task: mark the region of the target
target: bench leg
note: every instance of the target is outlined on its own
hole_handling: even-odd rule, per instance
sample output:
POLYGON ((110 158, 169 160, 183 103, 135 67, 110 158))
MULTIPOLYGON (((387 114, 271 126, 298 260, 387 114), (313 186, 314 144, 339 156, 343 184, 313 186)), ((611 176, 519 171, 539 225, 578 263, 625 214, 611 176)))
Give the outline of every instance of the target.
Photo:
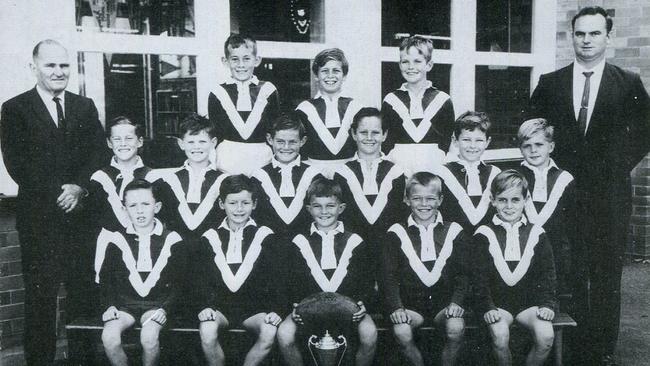
POLYGON ((555 365, 558 366, 562 366, 563 364, 563 330, 564 329, 560 328, 556 330, 553 344, 555 359, 555 365))

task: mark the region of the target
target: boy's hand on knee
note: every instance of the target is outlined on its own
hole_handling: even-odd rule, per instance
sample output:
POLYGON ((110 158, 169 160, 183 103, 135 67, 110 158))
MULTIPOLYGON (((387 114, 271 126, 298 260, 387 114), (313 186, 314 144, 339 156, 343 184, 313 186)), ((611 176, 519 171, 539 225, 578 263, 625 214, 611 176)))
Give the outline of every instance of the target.
POLYGON ((463 316, 464 314, 464 309, 460 306, 457 304, 452 302, 449 305, 445 310, 445 314, 447 318, 459 318, 463 316))
POLYGON ((542 320, 551 321, 553 320, 555 315, 554 311, 546 307, 539 307, 537 310, 537 317, 542 320))
POLYGON ((216 320, 217 316, 216 311, 210 308, 204 308, 198 315, 198 317, 201 322, 208 321, 212 321, 216 320))
POLYGON ((156 310, 153 315, 152 314, 151 320, 157 323, 161 326, 165 324, 167 320, 166 316, 166 312, 164 309, 160 308, 161 309, 156 310))
POLYGON ((404 308, 399 308, 390 314, 390 319, 393 324, 409 324, 411 323, 411 319, 410 317, 404 308))
POLYGON ((501 320, 501 315, 498 310, 490 310, 484 314, 484 321, 488 324, 493 324, 501 320))
POLYGON ((277 327, 280 323, 282 319, 278 314, 274 312, 270 312, 265 316, 264 321, 266 324, 270 324, 277 327))
POLYGON ((304 325, 304 323, 300 315, 296 313, 296 309, 298 305, 297 303, 293 303, 293 310, 291 316, 293 321, 297 324, 304 325))
POLYGON ((360 322, 365 316, 367 312, 365 306, 362 301, 358 301, 357 304, 359 306, 360 310, 357 312, 353 314, 352 321, 355 322, 360 322))
POLYGON ((115 306, 111 306, 103 313, 102 317, 102 321, 105 322, 118 319, 119 317, 119 313, 116 307, 115 306))

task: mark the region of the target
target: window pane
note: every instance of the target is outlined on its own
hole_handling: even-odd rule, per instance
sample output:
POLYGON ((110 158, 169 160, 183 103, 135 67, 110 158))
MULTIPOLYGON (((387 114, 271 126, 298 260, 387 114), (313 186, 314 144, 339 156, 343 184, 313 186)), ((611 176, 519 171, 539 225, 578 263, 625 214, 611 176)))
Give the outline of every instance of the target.
POLYGON ((490 145, 490 149, 512 147, 517 147, 516 138, 517 131, 521 121, 521 115, 528 102, 528 98, 530 94, 530 79, 531 67, 480 66, 476 66, 476 93, 475 106, 476 110, 486 112, 489 116, 492 123, 492 141, 490 145))
MULTIPOLYGON (((400 87, 404 82, 397 62, 382 62, 382 96, 384 96, 400 87)), ((435 64, 431 72, 428 73, 428 79, 432 81, 433 86, 449 94, 450 84, 450 78, 451 64, 435 64)))
POLYGON ((194 37, 195 32, 194 13, 194 0, 151 0, 147 1, 131 0, 76 0, 76 25, 81 31, 154 35, 182 37, 194 37))
POLYGON ((310 67, 310 60, 298 59, 273 59, 265 58, 260 66, 256 69, 255 73, 260 80, 269 81, 275 85, 279 93, 282 109, 286 112, 293 111, 301 101, 309 99, 311 94, 310 87, 311 74, 310 67))
POLYGON ((297 42, 309 42, 320 43, 324 42, 324 0, 284 0, 276 1, 268 0, 264 1, 256 0, 230 0, 231 22, 231 32, 236 33, 247 34, 258 40, 297 42))
POLYGON ((402 39, 413 35, 422 35, 434 38, 434 46, 438 49, 450 49, 450 12, 451 0, 382 0, 382 46, 399 46, 402 39))
POLYGON ((531 52, 532 0, 477 0, 477 42, 476 46, 478 51, 505 52, 516 52, 527 53, 531 52))

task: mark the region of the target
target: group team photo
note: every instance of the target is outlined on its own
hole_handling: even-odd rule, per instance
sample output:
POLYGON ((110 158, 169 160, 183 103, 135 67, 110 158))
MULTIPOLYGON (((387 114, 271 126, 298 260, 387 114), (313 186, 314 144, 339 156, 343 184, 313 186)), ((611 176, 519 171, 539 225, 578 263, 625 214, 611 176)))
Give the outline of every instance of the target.
MULTIPOLYGON (((223 58, 212 60, 228 71, 225 81, 198 95, 208 114, 186 113, 174 124, 175 137, 153 141, 148 126, 126 109, 107 118, 92 98, 67 91, 75 57, 61 41, 49 37, 31 45, 33 88, 2 102, 0 122, 0 144, 5 170, 18 187, 15 210, 24 282, 24 353, 26 365, 56 365, 59 285, 66 284, 65 311, 71 364, 214 365, 615 365, 621 308, 621 280, 632 205, 631 171, 650 151, 650 97, 639 75, 605 61, 615 21, 605 8, 589 5, 576 10, 569 22, 574 61, 567 66, 540 76, 516 119, 515 159, 487 163, 485 153, 499 134, 490 111, 458 109, 451 96, 432 81, 438 39, 417 34, 402 37, 393 78, 402 80, 375 106, 344 92, 350 74, 361 70, 340 47, 320 48, 310 59, 311 96, 287 109, 289 91, 263 78, 262 55, 254 35, 230 32, 222 45, 223 58), (82 336, 71 343, 73 330, 82 336)), ((194 64, 178 57, 178 73, 191 72, 194 64)))

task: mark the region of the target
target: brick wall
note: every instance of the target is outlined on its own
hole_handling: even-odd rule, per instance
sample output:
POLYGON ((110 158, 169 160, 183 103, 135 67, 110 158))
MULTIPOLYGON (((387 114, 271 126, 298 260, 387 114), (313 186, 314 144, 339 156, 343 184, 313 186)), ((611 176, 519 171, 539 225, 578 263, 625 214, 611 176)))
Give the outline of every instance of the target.
POLYGON ((13 205, 5 200, 0 200, 0 347, 7 348, 18 342, 23 330, 23 307, 24 297, 22 269, 20 259, 20 249, 18 239, 18 234, 15 229, 15 218, 13 214, 13 205))
MULTIPOLYGON (((598 5, 606 9, 613 18, 614 24, 611 42, 606 54, 608 61, 616 65, 640 74, 646 88, 650 92, 650 0, 558 0, 557 7, 557 45, 556 64, 557 68, 563 67, 573 61, 574 57, 571 39, 571 19, 577 12, 579 8, 590 5, 598 5)), ((627 251, 634 256, 646 258, 650 258, 650 154, 632 171, 633 197, 633 211, 631 219, 630 234, 627 251)))

